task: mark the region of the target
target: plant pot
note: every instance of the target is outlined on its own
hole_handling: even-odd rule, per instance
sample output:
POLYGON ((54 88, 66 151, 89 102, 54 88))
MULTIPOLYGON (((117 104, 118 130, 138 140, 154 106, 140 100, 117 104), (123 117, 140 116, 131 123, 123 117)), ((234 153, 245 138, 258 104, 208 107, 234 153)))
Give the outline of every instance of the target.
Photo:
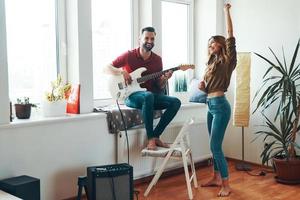
POLYGON ((15 109, 16 117, 19 119, 29 119, 31 114, 31 106, 33 105, 29 104, 15 104, 15 109))
POLYGON ((300 184, 300 158, 293 158, 289 160, 276 158, 273 158, 274 165, 276 173, 276 177, 275 178, 277 182, 287 184, 300 184))
POLYGON ((66 113, 66 100, 61 100, 59 101, 50 102, 48 101, 44 101, 42 102, 43 114, 46 117, 51 117, 64 116, 66 113))

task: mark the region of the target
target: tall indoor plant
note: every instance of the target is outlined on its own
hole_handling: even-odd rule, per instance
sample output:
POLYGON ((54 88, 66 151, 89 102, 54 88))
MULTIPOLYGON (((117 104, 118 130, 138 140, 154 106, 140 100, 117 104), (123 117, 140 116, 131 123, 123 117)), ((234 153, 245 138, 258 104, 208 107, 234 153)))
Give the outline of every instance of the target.
POLYGON ((263 77, 263 84, 255 95, 254 100, 261 94, 258 100, 254 112, 260 109, 266 122, 262 130, 257 131, 258 137, 262 136, 264 137, 263 141, 265 142, 264 149, 261 154, 262 162, 263 164, 271 160, 273 160, 277 175, 277 179, 279 182, 290 183, 300 183, 300 160, 296 153, 295 148, 300 148, 296 143, 296 136, 299 131, 300 101, 300 63, 297 63, 298 52, 300 44, 300 39, 299 39, 292 57, 290 65, 287 65, 286 58, 283 49, 283 61, 281 61, 271 48, 269 48, 276 60, 276 64, 265 57, 257 53, 254 53, 270 65, 263 77), (264 114, 264 111, 271 108, 276 109, 275 118, 271 119, 264 114), (282 169, 283 166, 288 167, 288 169, 282 169), (294 170, 292 167, 295 165, 294 170))

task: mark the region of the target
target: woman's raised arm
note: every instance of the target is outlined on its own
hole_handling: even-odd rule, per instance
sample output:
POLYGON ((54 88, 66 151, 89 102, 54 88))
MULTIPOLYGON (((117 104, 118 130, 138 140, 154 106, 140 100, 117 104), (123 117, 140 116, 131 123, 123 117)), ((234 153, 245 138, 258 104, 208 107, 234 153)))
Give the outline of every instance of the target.
POLYGON ((225 14, 226 26, 227 34, 227 38, 229 38, 233 37, 233 29, 231 17, 230 12, 231 5, 228 2, 226 5, 225 3, 224 10, 225 14))

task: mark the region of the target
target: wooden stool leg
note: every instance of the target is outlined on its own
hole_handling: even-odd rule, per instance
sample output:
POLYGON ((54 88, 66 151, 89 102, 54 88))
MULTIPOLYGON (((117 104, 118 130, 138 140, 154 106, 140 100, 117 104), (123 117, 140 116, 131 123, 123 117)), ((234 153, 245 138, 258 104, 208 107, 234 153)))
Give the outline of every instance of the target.
POLYGON ((171 154, 173 151, 172 147, 171 149, 167 155, 164 159, 163 163, 161 165, 157 171, 151 182, 147 188, 144 194, 145 198, 147 196, 154 185, 156 184, 164 170, 165 167, 167 163, 170 158, 171 154))
POLYGON ((192 173, 194 185, 195 188, 198 188, 198 185, 196 173, 194 162, 192 157, 192 153, 190 152, 189 151, 189 156, 190 162, 192 173))
POLYGON ((191 185, 190 177, 188 167, 187 159, 187 155, 183 152, 182 154, 182 158, 184 169, 186 181, 186 184, 187 186, 189 199, 192 200, 193 198, 192 190, 191 185))

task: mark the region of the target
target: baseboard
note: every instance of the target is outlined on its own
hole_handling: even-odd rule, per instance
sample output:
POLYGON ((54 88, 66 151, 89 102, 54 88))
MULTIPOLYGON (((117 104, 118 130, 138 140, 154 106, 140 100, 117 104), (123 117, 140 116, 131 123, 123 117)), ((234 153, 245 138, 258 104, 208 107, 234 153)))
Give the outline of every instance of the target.
POLYGON ((225 158, 229 161, 231 161, 235 163, 245 162, 243 163, 248 164, 255 167, 264 169, 273 170, 273 167, 271 166, 267 166, 260 164, 247 161, 243 161, 239 159, 227 157, 225 158))

